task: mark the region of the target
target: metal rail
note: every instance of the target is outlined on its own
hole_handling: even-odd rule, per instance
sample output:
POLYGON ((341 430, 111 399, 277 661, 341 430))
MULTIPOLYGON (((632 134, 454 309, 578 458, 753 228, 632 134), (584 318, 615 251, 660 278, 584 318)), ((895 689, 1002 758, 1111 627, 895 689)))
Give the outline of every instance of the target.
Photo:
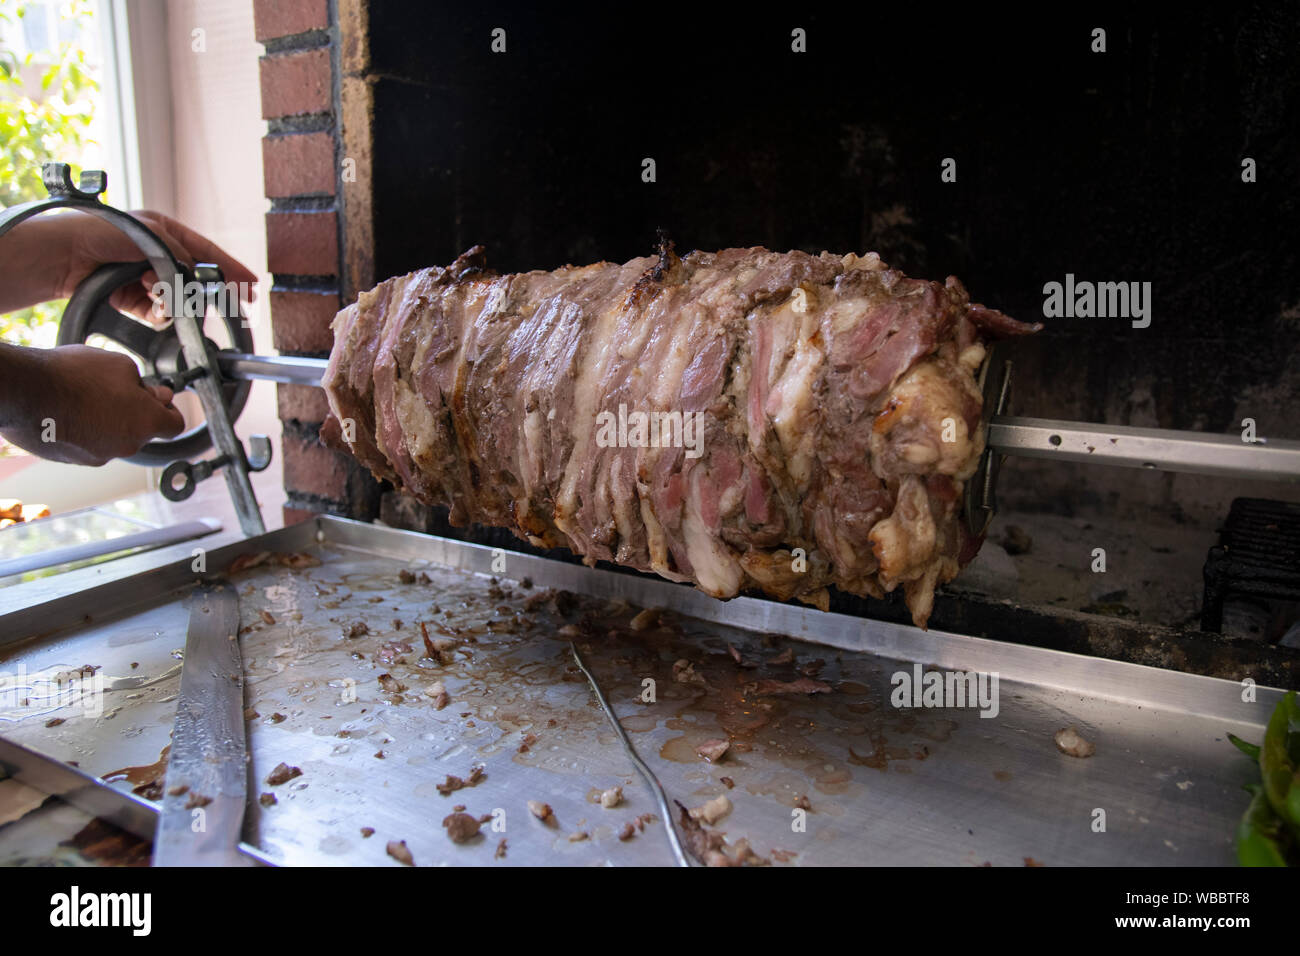
POLYGON ((222 530, 222 523, 213 517, 199 519, 111 538, 105 538, 0 560, 0 577, 21 574, 66 563, 86 560, 108 554, 136 549, 150 550, 208 535, 222 530))
MULTIPOLYGON (((105 820, 143 840, 153 842, 159 814, 159 805, 114 787, 69 765, 0 736, 0 776, 6 776, 46 794, 56 797, 86 813, 105 820)), ((270 866, 277 865, 262 850, 241 842, 236 850, 252 862, 270 866)))
POLYGON ((1300 481, 1300 442, 1261 438, 1250 444, 1237 436, 1184 431, 999 416, 990 421, 987 445, 1012 456, 1261 480, 1300 481))
POLYGON ((165 775, 165 788, 153 851, 154 866, 230 866, 244 862, 237 851, 246 805, 248 776, 244 709, 244 675, 238 638, 240 623, 239 596, 229 581, 215 581, 197 586, 193 595, 170 752, 165 775), (203 827, 195 829, 196 811, 201 810, 203 827))

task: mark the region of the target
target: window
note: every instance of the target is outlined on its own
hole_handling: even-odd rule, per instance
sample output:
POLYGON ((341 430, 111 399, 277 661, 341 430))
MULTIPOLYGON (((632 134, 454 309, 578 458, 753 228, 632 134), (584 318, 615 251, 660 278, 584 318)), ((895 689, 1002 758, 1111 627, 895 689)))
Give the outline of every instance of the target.
POLYGON ((58 61, 62 49, 69 46, 84 50, 92 62, 99 63, 98 38, 94 21, 96 4, 83 0, 76 2, 53 0, 0 0, 0 47, 22 60, 30 56, 34 64, 45 65, 58 61))

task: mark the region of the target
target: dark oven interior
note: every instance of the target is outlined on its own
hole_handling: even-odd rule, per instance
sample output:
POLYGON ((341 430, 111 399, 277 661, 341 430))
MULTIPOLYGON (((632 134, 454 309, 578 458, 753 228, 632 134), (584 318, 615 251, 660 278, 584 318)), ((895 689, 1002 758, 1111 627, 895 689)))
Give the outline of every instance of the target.
MULTIPOLYGON (((1143 329, 1117 318, 1049 318, 1044 333, 1015 345, 1011 413, 1036 417, 1230 433, 1251 417, 1262 435, 1299 439, 1300 360, 1294 346, 1300 321, 1300 272, 1295 235, 1300 158, 1296 19, 1268 4, 1192 5, 1175 16, 1136 9, 1107 31, 1105 52, 1092 52, 1091 32, 1118 20, 1096 6, 1023 18, 977 10, 944 13, 945 29, 934 30, 929 11, 860 5, 763 17, 741 11, 515 9, 458 8, 451 14, 376 0, 340 6, 342 73, 368 83, 371 245, 362 252, 352 285, 451 260, 470 245, 485 244, 490 265, 503 272, 643 256, 663 228, 681 249, 758 245, 780 250, 878 252, 889 263, 926 279, 959 275, 974 297, 1023 320, 1043 318, 1045 283, 1066 278, 1150 283, 1151 323, 1143 329), (806 53, 791 51, 795 28, 806 30, 806 53), (956 181, 940 178, 947 158, 956 159, 956 181), (497 27, 504 29, 505 52, 490 49, 497 27), (645 159, 654 159, 655 182, 643 181, 645 159), (1242 181, 1247 157, 1258 171, 1254 182, 1242 181)), ((930 626, 1209 673, 1296 683, 1296 486, 1011 459, 998 482, 1000 511, 978 561, 943 591, 930 626), (1250 561, 1224 562, 1232 537, 1263 512, 1250 561), (1107 550, 1105 573, 1092 569, 1095 548, 1107 550)), ((449 528, 443 515, 376 485, 352 511, 396 525, 529 550, 506 531, 449 528)), ((906 621, 901 601, 869 602, 840 597, 837 609, 906 621)))

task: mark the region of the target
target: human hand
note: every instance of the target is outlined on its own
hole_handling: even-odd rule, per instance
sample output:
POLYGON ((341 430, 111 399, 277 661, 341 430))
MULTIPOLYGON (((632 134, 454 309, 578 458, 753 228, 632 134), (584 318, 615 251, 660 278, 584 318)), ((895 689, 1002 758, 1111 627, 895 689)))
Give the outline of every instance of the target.
POLYGON ((83 345, 69 345, 46 350, 1 346, 0 355, 0 432, 8 441, 45 459, 97 467, 112 459, 132 456, 150 439, 174 437, 184 429, 184 418, 172 404, 173 392, 164 386, 145 386, 133 361, 125 355, 83 345))
MULTIPOLYGON (((70 297, 80 283, 96 269, 105 263, 138 261, 144 258, 137 245, 115 226, 91 213, 72 210, 38 216, 20 224, 0 239, 0 313, 17 310, 46 300, 70 297)), ((251 302, 256 275, 210 240, 168 216, 150 210, 130 213, 158 236, 179 260, 192 267, 196 262, 211 262, 221 267, 224 282, 243 283, 251 302)), ((130 285, 114 293, 109 302, 114 308, 158 325, 167 319, 154 308, 150 293, 159 278, 151 268, 142 276, 139 285, 130 285)))

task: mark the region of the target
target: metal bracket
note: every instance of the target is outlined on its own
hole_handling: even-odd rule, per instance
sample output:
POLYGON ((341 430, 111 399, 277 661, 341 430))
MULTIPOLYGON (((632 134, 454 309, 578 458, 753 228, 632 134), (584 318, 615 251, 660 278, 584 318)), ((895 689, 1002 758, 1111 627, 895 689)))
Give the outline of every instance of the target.
MULTIPOLYGON (((975 473, 967 482, 963 502, 963 516, 968 533, 978 540, 985 535, 996 511, 996 481, 1004 456, 985 440, 986 444, 975 473)), ((1004 361, 995 373, 994 367, 997 363, 995 347, 991 347, 988 358, 980 372, 979 384, 983 393, 983 402, 981 427, 987 437, 991 419, 1003 413, 1009 397, 1012 368, 1011 361, 1004 361)))
MULTIPOLYGON (((214 458, 197 461, 192 463, 184 459, 175 460, 165 468, 159 482, 159 491, 169 500, 178 502, 189 498, 193 493, 198 482, 205 480, 218 470, 231 463, 230 455, 223 454, 214 458)), ((268 437, 260 434, 249 435, 251 452, 245 459, 248 472, 260 472, 268 468, 272 458, 272 446, 268 437)))
POLYGON ((68 198, 99 202, 98 197, 107 189, 107 173, 100 170, 82 170, 79 179, 79 186, 74 186, 71 177, 71 168, 68 164, 58 163, 45 163, 42 168, 42 182, 51 198, 68 198))

